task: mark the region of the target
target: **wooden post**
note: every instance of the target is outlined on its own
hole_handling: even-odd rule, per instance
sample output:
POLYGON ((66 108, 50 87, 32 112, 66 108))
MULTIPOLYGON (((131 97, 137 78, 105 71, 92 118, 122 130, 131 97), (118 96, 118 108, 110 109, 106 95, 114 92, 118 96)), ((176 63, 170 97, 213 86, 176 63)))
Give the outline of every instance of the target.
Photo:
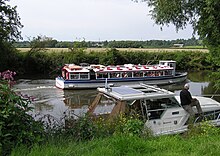
POLYGON ((125 101, 117 101, 117 102, 114 107, 111 113, 110 114, 109 119, 113 119, 113 118, 118 116, 120 113, 124 113, 125 112, 126 104, 125 106, 125 101))
POLYGON ((96 97, 92 103, 89 107, 89 109, 87 113, 90 115, 92 115, 95 109, 100 101, 103 94, 104 93, 99 93, 96 97))

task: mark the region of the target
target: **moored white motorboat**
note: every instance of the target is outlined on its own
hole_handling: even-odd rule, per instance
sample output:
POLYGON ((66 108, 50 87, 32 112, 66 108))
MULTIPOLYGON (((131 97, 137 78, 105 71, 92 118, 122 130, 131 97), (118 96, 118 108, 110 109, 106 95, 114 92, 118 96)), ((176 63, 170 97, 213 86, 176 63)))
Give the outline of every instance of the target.
MULTIPOLYGON (((113 118, 121 113, 129 114, 130 112, 134 112, 140 115, 140 117, 145 123, 145 127, 151 129, 154 135, 183 133, 188 130, 188 125, 189 114, 185 111, 181 105, 179 96, 170 91, 153 86, 143 84, 134 85, 115 87, 111 87, 107 85, 105 88, 99 88, 97 89, 99 93, 89 108, 88 112, 92 115, 100 115, 96 109, 97 109, 99 105, 113 105, 112 109, 107 111, 106 114, 110 117, 108 118, 113 118)), ((213 125, 218 126, 220 125, 220 103, 216 101, 211 98, 196 96, 200 103, 204 114, 202 118, 196 114, 196 119, 195 117, 194 123, 200 122, 204 118, 208 119, 213 125)), ((197 113, 197 108, 192 109, 197 113)), ((105 113, 106 112, 102 112, 101 115, 105 113)))

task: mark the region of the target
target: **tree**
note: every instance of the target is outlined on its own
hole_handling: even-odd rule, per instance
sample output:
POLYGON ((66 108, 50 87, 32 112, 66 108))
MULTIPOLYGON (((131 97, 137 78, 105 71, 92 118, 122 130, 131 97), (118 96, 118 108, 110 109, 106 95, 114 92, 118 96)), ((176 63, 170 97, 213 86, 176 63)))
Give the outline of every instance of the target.
POLYGON ((20 22, 20 17, 19 17, 15 7, 11 7, 10 5, 6 4, 9 0, 0 0, 0 71, 8 69, 14 70, 12 66, 16 67, 16 59, 17 59, 15 55, 16 50, 14 49, 12 45, 13 41, 17 40, 21 38, 21 32, 18 30, 23 27, 21 23, 20 22))
MULTIPOLYGON (((216 53, 216 52, 220 53, 220 13, 219 15, 220 1, 218 0, 141 0, 147 3, 150 8, 151 8, 150 13, 152 17, 155 21, 155 23, 162 26, 172 24, 176 27, 176 30, 183 29, 189 24, 193 25, 194 33, 197 33, 207 46, 210 48, 212 56, 216 58, 216 53)), ((220 65, 220 61, 216 61, 217 65, 220 65)), ((219 60, 220 56, 219 53, 217 56, 219 56, 217 60, 219 60)))
POLYGON ((9 42, 14 41, 21 38, 21 32, 18 30, 24 26, 20 23, 20 18, 16 10, 16 7, 12 7, 9 5, 5 3, 10 0, 0 0, 0 44, 2 44, 4 42, 9 42))
POLYGON ((45 48, 51 48, 55 47, 55 46, 58 42, 58 41, 53 39, 53 38, 45 36, 39 35, 39 36, 31 38, 29 38, 30 48, 31 48, 28 53, 28 55, 32 55, 34 53, 41 52, 49 50, 45 48))
POLYGON ((142 0, 147 2, 148 6, 151 8, 150 12, 152 17, 155 21, 155 23, 162 26, 166 25, 173 24, 175 25, 177 30, 185 28, 187 24, 192 24, 192 25, 194 29, 194 33, 196 32, 206 41, 208 45, 213 45, 215 46, 220 44, 220 13, 219 15, 220 1, 218 0, 142 0))

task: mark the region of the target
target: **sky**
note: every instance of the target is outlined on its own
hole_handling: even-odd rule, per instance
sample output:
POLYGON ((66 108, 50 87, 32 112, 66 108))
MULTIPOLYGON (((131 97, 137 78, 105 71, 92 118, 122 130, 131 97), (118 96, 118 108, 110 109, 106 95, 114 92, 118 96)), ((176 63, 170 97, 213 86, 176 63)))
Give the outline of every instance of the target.
POLYGON ((156 25, 151 18, 147 4, 142 2, 136 3, 131 0, 12 0, 8 3, 12 6, 17 6, 17 11, 21 19, 21 23, 25 26, 21 29, 23 40, 26 40, 38 36, 46 36, 61 41, 79 41, 86 40, 84 41, 127 40, 164 40, 187 39, 192 37, 193 28, 189 26, 184 30, 180 30, 177 34, 175 27, 172 25, 168 27, 164 27, 161 32, 160 26, 156 25))

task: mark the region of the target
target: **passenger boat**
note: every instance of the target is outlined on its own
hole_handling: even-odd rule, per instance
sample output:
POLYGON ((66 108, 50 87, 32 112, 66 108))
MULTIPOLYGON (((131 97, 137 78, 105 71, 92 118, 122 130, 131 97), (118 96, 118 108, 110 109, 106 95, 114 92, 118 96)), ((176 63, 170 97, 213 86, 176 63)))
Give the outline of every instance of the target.
MULTIPOLYGON (((154 135, 171 134, 182 133, 188 130, 188 123, 189 115, 183 108, 180 103, 180 97, 171 92, 167 90, 163 89, 157 87, 144 84, 140 84, 138 85, 134 85, 115 87, 109 87, 108 85, 104 88, 98 88, 98 93, 96 97, 93 102, 88 109, 88 113, 95 116, 106 115, 111 119, 117 116, 121 113, 130 114, 139 114, 139 118, 145 121, 145 127, 150 129, 154 135), (105 112, 99 112, 100 106, 112 106, 105 112)), ((220 103, 210 98, 198 96, 194 96, 195 99, 196 97, 199 101, 204 114, 202 117, 197 114, 194 122, 195 124, 205 119, 206 119, 216 126, 220 126, 220 103)), ((193 107, 193 110, 197 113, 197 109, 193 107)))
POLYGON ((159 64, 155 65, 140 65, 128 64, 112 66, 112 65, 107 66, 99 65, 95 65, 81 66, 73 64, 67 64, 63 66, 62 71, 62 76, 58 76, 56 79, 56 87, 63 89, 88 89, 93 88, 104 87, 106 78, 110 86, 117 86, 131 84, 137 84, 142 83, 154 85, 154 84, 158 85, 176 83, 186 80, 187 76, 186 72, 182 73, 176 72, 176 62, 171 60, 169 61, 159 61, 159 64))

